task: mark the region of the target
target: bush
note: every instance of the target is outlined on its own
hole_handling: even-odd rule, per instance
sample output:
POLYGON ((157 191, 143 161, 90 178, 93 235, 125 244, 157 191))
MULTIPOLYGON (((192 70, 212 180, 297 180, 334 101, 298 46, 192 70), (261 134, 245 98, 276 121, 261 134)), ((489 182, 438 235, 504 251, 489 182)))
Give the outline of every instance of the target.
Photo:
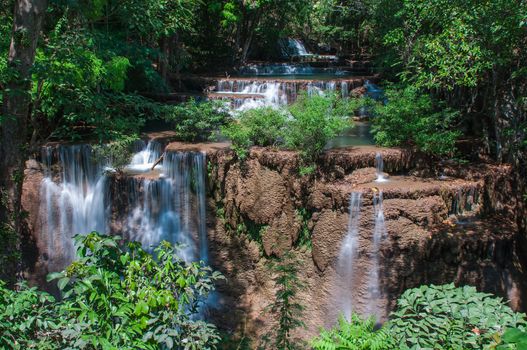
POLYGON ((48 294, 37 290, 36 288, 28 288, 25 283, 17 285, 17 290, 12 290, 5 288, 4 282, 0 281, 0 349, 16 349, 35 348, 43 350, 59 349, 60 329, 65 326, 63 321, 59 316, 59 310, 54 298, 48 294))
POLYGON ((287 133, 285 137, 286 145, 292 149, 299 150, 304 165, 310 165, 315 163, 328 141, 343 131, 345 128, 350 126, 350 122, 348 118, 350 115, 349 107, 345 101, 333 95, 325 96, 315 96, 309 97, 305 95, 301 95, 295 103, 288 107, 288 110, 291 115, 291 119, 288 123, 287 133))
POLYGON ((167 122, 173 123, 177 136, 180 140, 190 142, 212 140, 214 139, 221 126, 226 125, 230 118, 230 116, 223 102, 219 101, 212 101, 198 102, 194 100, 190 101, 180 105, 172 106, 167 107, 166 114, 164 118, 167 122))
POLYGON ((439 286, 431 285, 408 290, 397 300, 397 308, 390 316, 388 323, 378 330, 374 329, 375 324, 373 319, 365 321, 353 314, 351 323, 341 318, 338 325, 330 330, 323 330, 311 343, 315 350, 351 349, 398 349, 402 350, 419 349, 451 350, 458 349, 469 350, 474 349, 524 349, 520 346, 527 344, 526 322, 525 315, 513 312, 501 299, 485 293, 480 293, 473 287, 468 286, 457 288, 452 284, 439 286))
POLYGON ((282 110, 270 107, 262 107, 260 108, 252 109, 241 112, 237 121, 230 124, 222 128, 222 133, 232 141, 233 147, 239 158, 243 159, 246 157, 249 147, 254 145, 261 146, 276 146, 283 142, 287 118, 286 113, 282 110))
POLYGON ((415 145, 420 150, 426 153, 439 156, 452 155, 455 150, 455 141, 461 135, 460 130, 453 130, 453 124, 459 113, 448 108, 443 104, 436 104, 428 94, 424 94, 417 88, 409 86, 402 89, 391 87, 386 90, 387 104, 378 103, 374 110, 376 116, 373 120, 372 131, 375 141, 380 145, 390 147, 404 145, 415 145))
POLYGON ((133 156, 132 146, 135 141, 137 141, 138 137, 134 135, 130 136, 123 136, 116 140, 109 143, 94 145, 93 148, 93 153, 96 160, 104 164, 111 165, 117 171, 122 171, 130 162, 133 156))
POLYGON ((386 328, 382 328, 378 330, 375 329, 375 318, 364 320, 354 313, 351 318, 350 322, 346 321, 343 317, 340 318, 337 326, 329 330, 322 330, 319 336, 312 340, 311 345, 314 350, 335 350, 339 349, 360 350, 390 350, 394 349, 394 341, 386 328))
POLYGON ((508 327, 522 327, 526 326, 525 315, 513 312, 501 299, 485 293, 480 293, 473 287, 468 286, 457 288, 452 284, 439 286, 432 285, 408 290, 398 299, 396 311, 391 314, 390 331, 401 349, 429 348, 434 349, 481 349, 485 345, 491 344, 495 335, 500 334, 508 327))
POLYGON ((490 349, 495 350, 493 349, 501 350, 512 349, 523 350, 527 349, 527 333, 525 330, 521 330, 517 328, 510 328, 505 331, 503 335, 495 335, 495 343, 491 344, 490 349))
POLYGON ((175 248, 165 241, 155 251, 155 257, 144 251, 139 243, 132 242, 123 247, 119 247, 119 238, 92 233, 85 236, 76 236, 78 247, 78 259, 62 272, 49 275, 49 280, 57 280, 57 284, 62 293, 62 301, 57 301, 52 297, 35 289, 22 288, 21 292, 8 291, 0 284, 0 344, 1 348, 78 349, 213 349, 220 339, 213 325, 195 319, 202 301, 213 289, 213 283, 222 276, 197 263, 188 264, 178 258, 175 248))

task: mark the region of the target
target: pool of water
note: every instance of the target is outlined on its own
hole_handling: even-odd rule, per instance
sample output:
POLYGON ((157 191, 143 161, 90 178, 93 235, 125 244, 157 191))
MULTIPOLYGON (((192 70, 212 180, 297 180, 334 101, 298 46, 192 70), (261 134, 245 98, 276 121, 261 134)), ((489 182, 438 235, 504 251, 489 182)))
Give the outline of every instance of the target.
POLYGON ((373 145, 375 144, 370 130, 370 123, 366 122, 354 122, 354 126, 346 130, 343 134, 336 137, 329 141, 325 148, 327 149, 347 147, 350 146, 358 146, 373 145))

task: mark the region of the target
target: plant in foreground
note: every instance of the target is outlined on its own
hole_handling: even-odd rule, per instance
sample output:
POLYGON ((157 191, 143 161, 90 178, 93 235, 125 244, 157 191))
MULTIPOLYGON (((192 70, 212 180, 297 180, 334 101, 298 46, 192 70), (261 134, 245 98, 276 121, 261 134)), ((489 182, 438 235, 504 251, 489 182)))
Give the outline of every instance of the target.
POLYGON ((506 328, 515 327, 526 327, 525 315, 513 312, 500 298, 494 297, 490 294, 477 292, 476 288, 468 286, 457 288, 452 284, 439 286, 431 285, 408 290, 398 299, 396 311, 391 314, 389 328, 391 333, 396 340, 400 349, 426 348, 441 349, 480 349, 491 344, 495 335, 503 333, 506 328))
POLYGON ((335 350, 339 349, 360 350, 390 350, 394 349, 394 342, 389 332, 386 328, 381 328, 377 330, 375 327, 376 323, 374 318, 364 320, 356 314, 353 314, 349 322, 341 316, 338 323, 334 328, 327 330, 322 330, 319 336, 313 339, 311 343, 314 350, 335 350))
POLYGON ((214 326, 196 318, 203 301, 213 289, 213 283, 223 276, 198 263, 187 264, 177 256, 177 249, 164 241, 154 250, 155 257, 144 250, 139 243, 131 242, 121 247, 119 237, 104 236, 94 232, 85 236, 79 235, 75 237, 78 247, 78 259, 63 272, 51 274, 48 279, 55 280, 62 293, 62 301, 57 301, 50 295, 22 285, 18 291, 10 291, 0 284, 0 347, 8 349, 36 348, 41 349, 182 349, 214 349, 220 338, 214 326))
POLYGON ((293 337, 292 332, 297 329, 306 326, 302 320, 304 307, 297 300, 299 291, 305 287, 298 277, 298 261, 292 253, 287 253, 279 263, 271 263, 270 268, 274 275, 273 280, 277 288, 274 301, 265 308, 278 318, 278 327, 273 331, 265 336, 263 340, 263 344, 264 348, 272 343, 272 349, 284 350, 305 349, 304 345, 302 341, 293 337))

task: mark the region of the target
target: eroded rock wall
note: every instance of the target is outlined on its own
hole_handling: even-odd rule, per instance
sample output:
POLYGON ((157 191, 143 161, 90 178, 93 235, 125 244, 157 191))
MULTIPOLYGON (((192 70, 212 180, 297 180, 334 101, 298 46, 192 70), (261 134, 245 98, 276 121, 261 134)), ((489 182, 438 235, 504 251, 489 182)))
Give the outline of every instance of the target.
MULTIPOLYGON (((349 228, 350 194, 354 192, 362 192, 362 202, 356 263, 358 270, 353 290, 344 290, 358 311, 366 309, 368 290, 367 275, 372 268, 371 255, 374 220, 373 196, 382 190, 387 237, 382 241, 379 256, 381 297, 378 301, 385 316, 392 310, 396 299, 406 289, 429 283, 446 283, 469 284, 509 299, 515 308, 524 310, 523 267, 517 255, 519 212, 512 167, 504 165, 478 164, 463 165, 431 163, 428 159, 408 149, 382 149, 374 147, 355 147, 328 151, 321 157, 317 174, 299 176, 299 160, 296 153, 254 147, 246 161, 240 163, 225 145, 193 145, 173 143, 167 145, 166 151, 207 151, 208 190, 207 223, 211 263, 228 277, 220 286, 216 298, 220 309, 212 312, 212 317, 221 329, 257 340, 276 326, 276 319, 265 310, 273 300, 276 288, 269 266, 289 252, 294 252, 300 263, 299 279, 306 285, 298 300, 305 307, 303 319, 308 327, 297 334, 306 339, 317 333, 320 327, 333 325, 338 315, 344 280, 337 272, 336 265, 342 242, 349 228), (376 183, 375 154, 383 154, 385 170, 391 177, 387 183, 376 183)), ((29 273, 37 284, 45 283, 44 277, 48 271, 45 241, 39 229, 46 224, 41 208, 40 184, 43 178, 43 168, 37 161, 30 161, 26 170, 23 204, 29 214, 28 225, 34 250, 29 273)), ((137 179, 119 176, 111 178, 111 230, 118 233, 130 215, 130 196, 142 196, 137 179)))
POLYGON ((440 284, 454 282, 460 285, 469 284, 510 299, 513 307, 522 310, 522 269, 517 258, 514 190, 511 180, 511 167, 484 164, 459 166, 444 164, 434 169, 425 158, 409 150, 366 147, 335 150, 326 153, 320 161, 318 174, 303 177, 299 176, 299 163, 296 153, 255 148, 245 162, 239 163, 230 150, 222 150, 209 154, 211 199, 211 211, 217 212, 217 221, 210 233, 213 261, 228 277, 228 283, 220 288, 225 305, 236 317, 220 318, 228 328, 244 326, 238 331, 254 335, 264 334, 276 323, 264 309, 273 299, 274 286, 267 266, 271 260, 282 257, 289 251, 295 251, 301 262, 300 278, 307 286, 299 298, 305 307, 304 318, 308 327, 301 335, 307 338, 317 333, 319 327, 333 325, 339 313, 338 292, 342 279, 335 270, 341 244, 349 226, 349 207, 351 192, 362 192, 362 206, 359 227, 359 245, 356 263, 364 273, 356 276, 355 287, 349 294, 357 311, 366 309, 368 290, 367 276, 372 267, 371 254, 374 223, 373 195, 378 191, 383 191, 387 237, 380 246, 380 282, 382 296, 379 301, 386 316, 393 307, 398 296, 406 289, 429 283, 440 284), (377 151, 383 154, 386 172, 392 175, 389 182, 381 184, 375 182, 374 158, 377 151))

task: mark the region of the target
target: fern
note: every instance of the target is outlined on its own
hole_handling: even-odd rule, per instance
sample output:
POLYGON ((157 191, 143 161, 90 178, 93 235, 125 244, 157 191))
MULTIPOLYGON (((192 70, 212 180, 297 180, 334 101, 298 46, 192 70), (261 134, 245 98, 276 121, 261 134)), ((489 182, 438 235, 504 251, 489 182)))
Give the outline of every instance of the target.
POLYGON ((385 328, 375 330, 375 320, 371 318, 364 321, 359 315, 353 314, 349 322, 340 316, 337 327, 327 330, 322 330, 319 336, 312 340, 311 345, 314 350, 384 350, 393 349, 393 341, 389 333, 385 328))

